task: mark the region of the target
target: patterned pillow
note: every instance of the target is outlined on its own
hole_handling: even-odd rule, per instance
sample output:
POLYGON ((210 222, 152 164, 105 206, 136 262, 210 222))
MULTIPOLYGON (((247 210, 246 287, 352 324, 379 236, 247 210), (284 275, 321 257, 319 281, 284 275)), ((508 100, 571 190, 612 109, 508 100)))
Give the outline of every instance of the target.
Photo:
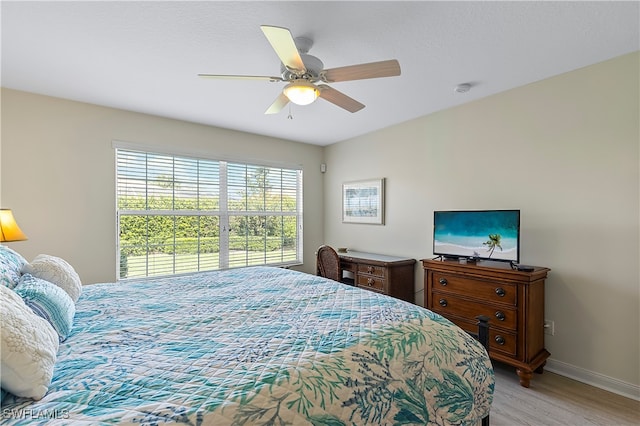
POLYGON ((10 288, 14 288, 18 282, 21 274, 21 270, 28 262, 18 253, 6 246, 0 245, 0 285, 10 288))
POLYGON ((47 281, 34 277, 29 274, 23 274, 17 286, 13 289, 24 301, 26 305, 32 309, 34 313, 48 321, 52 325, 59 337, 59 341, 63 342, 71 331, 72 326, 75 313, 75 304, 69 295, 61 288, 47 281))
POLYGON ((66 291, 75 304, 78 299, 82 291, 82 284, 79 276, 71 265, 63 259, 51 255, 39 254, 30 264, 26 264, 22 269, 22 273, 28 273, 35 277, 51 282, 66 291))
POLYGON ((52 378, 56 355, 59 346, 58 335, 48 322, 35 314, 14 291, 4 286, 0 286, 0 310, 2 321, 0 329, 0 366, 2 373, 0 377, 0 384, 1 388, 15 395, 39 400, 46 394, 52 378))

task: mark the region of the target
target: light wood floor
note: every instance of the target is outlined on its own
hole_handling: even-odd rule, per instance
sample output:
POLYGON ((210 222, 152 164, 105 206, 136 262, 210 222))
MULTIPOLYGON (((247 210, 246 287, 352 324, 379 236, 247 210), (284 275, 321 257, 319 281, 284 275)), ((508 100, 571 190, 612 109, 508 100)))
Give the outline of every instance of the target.
POLYGON ((542 374, 534 374, 529 388, 521 387, 514 368, 500 364, 494 363, 494 370, 496 374, 495 394, 490 416, 490 426, 514 426, 523 425, 542 426, 553 425, 571 426, 598 425, 605 426, 640 425, 640 402, 611 393, 547 371, 542 374))

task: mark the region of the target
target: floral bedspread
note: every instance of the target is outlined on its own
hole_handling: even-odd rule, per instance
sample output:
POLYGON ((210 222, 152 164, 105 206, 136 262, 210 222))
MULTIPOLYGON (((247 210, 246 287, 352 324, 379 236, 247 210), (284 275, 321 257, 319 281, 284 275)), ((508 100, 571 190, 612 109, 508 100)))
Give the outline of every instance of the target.
POLYGON ((86 286, 77 304, 72 333, 60 346, 52 383, 46 396, 38 402, 5 395, 2 405, 2 424, 143 424, 182 423, 194 425, 353 425, 474 424, 488 412, 493 397, 494 374, 483 346, 449 321, 419 306, 303 273, 277 268, 251 267, 165 279, 152 279, 123 283, 105 283, 86 286))

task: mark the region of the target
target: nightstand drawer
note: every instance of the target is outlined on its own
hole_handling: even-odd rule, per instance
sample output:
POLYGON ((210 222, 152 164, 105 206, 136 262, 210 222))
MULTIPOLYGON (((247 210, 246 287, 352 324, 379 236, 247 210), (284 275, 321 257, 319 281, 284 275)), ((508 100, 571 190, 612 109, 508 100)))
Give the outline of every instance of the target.
POLYGON ((517 286, 513 284, 478 280, 455 275, 433 272, 433 290, 472 297, 486 301, 502 303, 513 305, 517 305, 517 286))
POLYGON ((357 286, 381 292, 385 292, 385 280, 371 276, 363 275, 357 275, 357 286))
POLYGON ((499 307, 483 304, 476 301, 459 298, 453 295, 434 291, 432 294, 430 309, 448 318, 451 316, 456 316, 470 320, 479 315, 483 315, 490 318, 490 328, 497 327, 513 330, 516 330, 517 324, 517 311, 511 308, 499 307))
POLYGON ((358 272, 361 273, 369 274, 375 276, 384 278, 385 276, 386 268, 379 266, 363 264, 358 264, 358 272))

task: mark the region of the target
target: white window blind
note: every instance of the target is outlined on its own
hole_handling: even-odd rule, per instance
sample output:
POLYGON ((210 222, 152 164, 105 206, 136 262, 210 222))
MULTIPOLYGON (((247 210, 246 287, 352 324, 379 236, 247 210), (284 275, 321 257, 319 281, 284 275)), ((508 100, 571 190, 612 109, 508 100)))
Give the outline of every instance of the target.
POLYGON ((122 149, 116 148, 117 181, 118 271, 120 279, 154 276, 161 276, 253 265, 290 265, 302 262, 302 171, 298 169, 256 165, 122 149))

